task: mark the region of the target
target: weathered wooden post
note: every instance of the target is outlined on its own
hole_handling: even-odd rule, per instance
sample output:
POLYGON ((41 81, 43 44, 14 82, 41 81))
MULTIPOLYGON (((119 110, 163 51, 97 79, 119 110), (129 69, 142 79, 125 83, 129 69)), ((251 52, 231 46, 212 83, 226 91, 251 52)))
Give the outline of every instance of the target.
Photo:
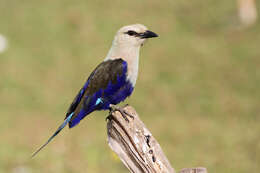
MULTIPOLYGON (((175 171, 170 164, 168 160, 164 154, 159 144, 149 131, 145 126, 134 109, 130 106, 125 106, 124 110, 134 116, 134 120, 128 116, 129 122, 126 121, 118 111, 114 112, 109 116, 107 125, 108 143, 111 149, 116 153, 127 168, 133 173, 175 173, 175 171)), ((205 168, 194 168, 188 169, 184 168, 180 173, 205 173, 207 172, 205 168)))

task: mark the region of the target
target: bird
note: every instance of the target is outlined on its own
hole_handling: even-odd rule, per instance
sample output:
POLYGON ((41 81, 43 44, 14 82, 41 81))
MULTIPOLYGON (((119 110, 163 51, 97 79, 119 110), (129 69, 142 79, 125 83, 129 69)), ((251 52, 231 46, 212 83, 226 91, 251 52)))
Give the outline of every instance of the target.
POLYGON ((102 110, 119 111, 126 120, 128 120, 126 116, 133 117, 117 105, 131 95, 134 89, 138 75, 139 57, 139 53, 140 49, 149 38, 158 37, 156 33, 151 31, 145 26, 142 24, 134 24, 121 27, 117 32, 112 43, 112 45, 105 58, 93 71, 87 79, 85 83, 76 96, 70 106, 66 114, 64 121, 50 138, 37 150, 32 154, 32 158, 47 145, 54 137, 58 135, 63 128, 68 124, 69 128, 75 127, 81 120, 94 111, 102 110))

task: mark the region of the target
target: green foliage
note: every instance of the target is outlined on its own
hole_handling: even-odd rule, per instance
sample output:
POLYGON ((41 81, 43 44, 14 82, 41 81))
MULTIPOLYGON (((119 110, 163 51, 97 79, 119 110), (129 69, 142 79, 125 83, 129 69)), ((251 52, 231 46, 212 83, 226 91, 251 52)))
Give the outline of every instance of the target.
POLYGON ((70 130, 65 130, 46 148, 35 159, 30 159, 31 153, 49 137, 63 120, 64 114, 75 95, 97 64, 103 60, 111 44, 114 34, 121 26, 136 23, 143 23, 161 36, 149 41, 141 50, 139 79, 134 93, 126 102, 134 106, 148 127, 161 145, 176 170, 186 167, 205 166, 210 172, 233 173, 256 172, 260 169, 260 140, 259 136, 260 106, 260 66, 260 28, 259 24, 247 29, 240 28, 237 16, 236 1, 199 0, 195 1, 170 0, 110 1, 54 0, 36 1, 0 0, 0 34, 5 35, 9 43, 9 49, 0 55, 0 112, 1 116, 0 127, 0 172, 33 172, 37 173, 48 172, 63 173, 82 172, 128 172, 119 160, 110 150, 106 142, 106 112, 93 113, 78 126, 70 130))

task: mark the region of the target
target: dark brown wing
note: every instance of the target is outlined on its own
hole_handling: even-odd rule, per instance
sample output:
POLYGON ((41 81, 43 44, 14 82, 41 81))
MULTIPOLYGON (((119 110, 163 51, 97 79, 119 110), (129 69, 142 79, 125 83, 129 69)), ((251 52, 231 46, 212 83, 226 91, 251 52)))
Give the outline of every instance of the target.
POLYGON ((127 63, 124 60, 120 59, 117 59, 113 60, 109 60, 105 61, 98 65, 95 69, 91 74, 83 87, 75 98, 68 111, 66 115, 66 119, 72 112, 73 114, 71 121, 72 121, 81 114, 80 116, 86 116, 86 115, 94 110, 94 106, 96 106, 92 104, 95 103, 98 98, 97 96, 100 95, 100 92, 105 90, 108 86, 110 83, 114 86, 117 84, 119 75, 120 76, 126 76, 127 67, 127 63))

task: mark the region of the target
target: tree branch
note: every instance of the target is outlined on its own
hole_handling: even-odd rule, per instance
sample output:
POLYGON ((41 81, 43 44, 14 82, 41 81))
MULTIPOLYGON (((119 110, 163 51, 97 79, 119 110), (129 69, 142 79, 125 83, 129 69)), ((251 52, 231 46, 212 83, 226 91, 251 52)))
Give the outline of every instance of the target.
MULTIPOLYGON (((127 106, 123 109, 130 114, 135 118, 133 119, 128 116, 129 122, 126 121, 121 114, 117 111, 112 113, 108 118, 107 129, 108 139, 108 143, 111 149, 116 153, 127 168, 133 173, 175 173, 174 169, 173 169, 168 160, 164 154, 159 144, 146 127, 139 117, 135 110, 131 106, 127 106)), ((195 168, 191 169, 184 169, 179 173, 205 173, 207 172, 205 168, 195 168)))

